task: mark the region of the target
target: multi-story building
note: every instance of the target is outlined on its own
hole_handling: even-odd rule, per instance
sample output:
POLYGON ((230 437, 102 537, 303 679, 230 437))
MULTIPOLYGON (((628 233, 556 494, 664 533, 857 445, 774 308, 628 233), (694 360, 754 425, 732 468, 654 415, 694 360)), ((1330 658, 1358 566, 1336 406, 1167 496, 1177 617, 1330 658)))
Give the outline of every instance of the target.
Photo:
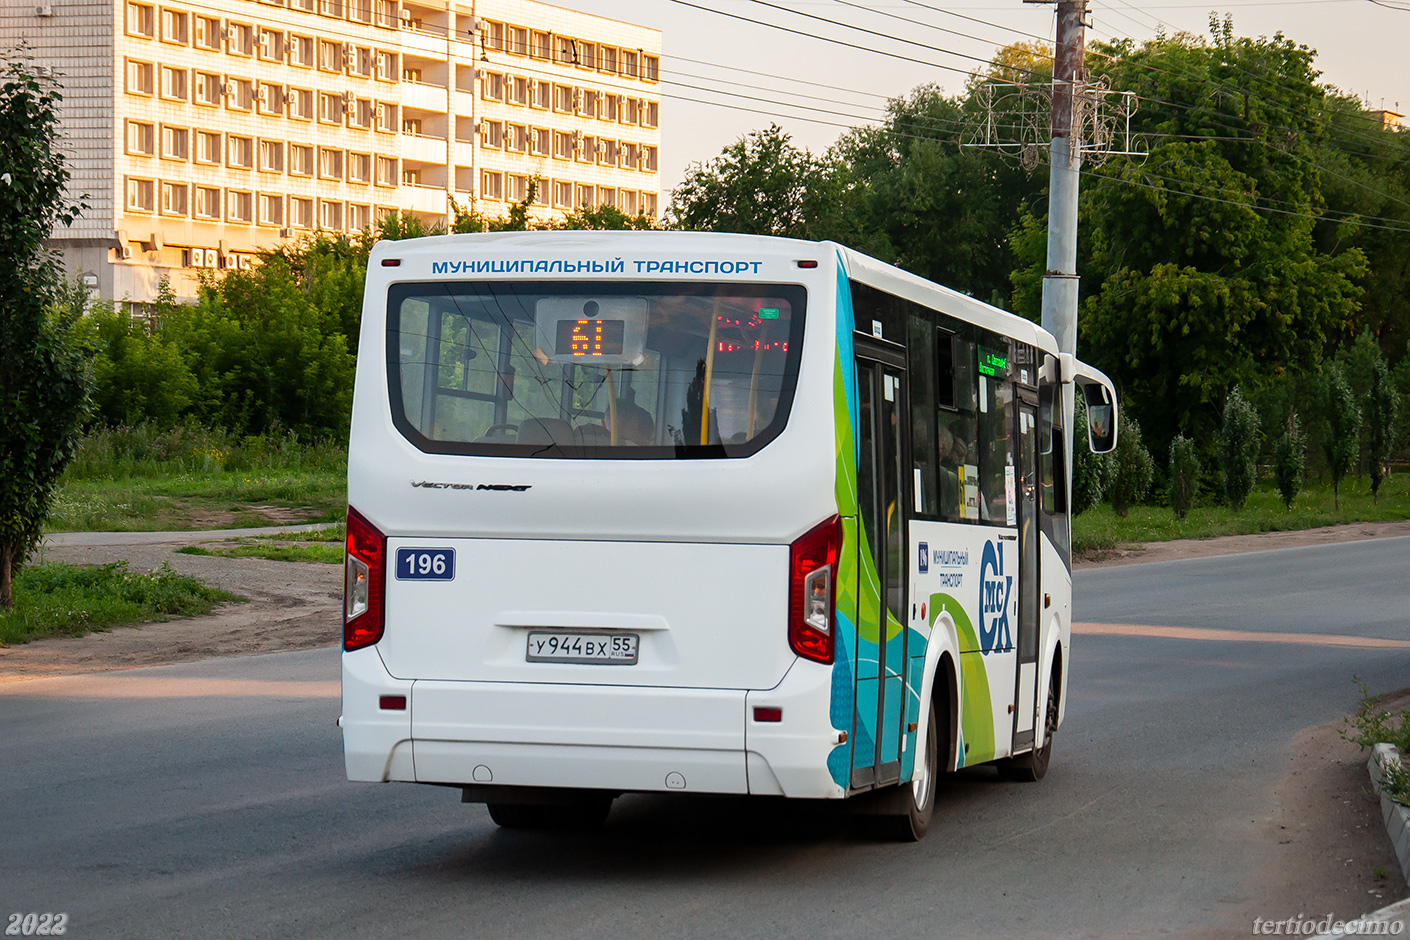
POLYGON ((26 40, 36 66, 57 71, 64 92, 63 123, 74 196, 85 194, 89 207, 71 229, 55 233, 68 267, 106 297, 145 303, 166 275, 179 296, 190 296, 201 268, 247 265, 254 251, 315 230, 361 232, 383 213, 401 210, 438 223, 452 217, 457 204, 495 217, 534 192, 531 215, 541 219, 603 204, 654 217, 658 212, 660 32, 529 0, 123 0, 6 0, 0 8, 0 45, 26 40))

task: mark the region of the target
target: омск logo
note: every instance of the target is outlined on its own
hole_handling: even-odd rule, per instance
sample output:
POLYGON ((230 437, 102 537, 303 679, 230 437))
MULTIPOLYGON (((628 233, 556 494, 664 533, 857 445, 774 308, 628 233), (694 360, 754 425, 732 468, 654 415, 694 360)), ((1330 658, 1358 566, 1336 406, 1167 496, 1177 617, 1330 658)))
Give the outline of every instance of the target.
POLYGON ((1012 646, 1008 612, 1013 578, 1004 574, 1003 554, 999 541, 989 541, 984 544, 979 582, 980 644, 982 653, 986 654, 996 649, 1005 650, 1012 646))

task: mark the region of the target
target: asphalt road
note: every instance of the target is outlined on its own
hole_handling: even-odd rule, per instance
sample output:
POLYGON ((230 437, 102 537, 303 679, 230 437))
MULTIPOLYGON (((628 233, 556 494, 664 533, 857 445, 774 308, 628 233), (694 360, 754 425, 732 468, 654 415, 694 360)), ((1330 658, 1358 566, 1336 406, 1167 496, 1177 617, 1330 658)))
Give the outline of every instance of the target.
POLYGON ((0 913, 64 911, 70 938, 475 938, 1180 936, 1220 921, 1230 903, 1244 903, 1248 875, 1268 858, 1257 831, 1297 730, 1343 716, 1357 701, 1353 673, 1379 691, 1410 685, 1410 643, 1369 649, 1335 645, 1337 636, 1410 641, 1410 539, 1403 538, 1078 572, 1076 606, 1081 621, 1121 625, 1075 637, 1069 708, 1048 778, 1037 785, 1003 784, 987 769, 947 778, 929 839, 911 847, 869 841, 834 805, 798 807, 731 799, 630 797, 619 800, 604 832, 566 835, 500 832, 480 806, 460 804, 456 790, 344 782, 337 728, 337 652, 327 649, 0 685, 0 913), (1149 636, 1145 626, 1218 632, 1149 636))

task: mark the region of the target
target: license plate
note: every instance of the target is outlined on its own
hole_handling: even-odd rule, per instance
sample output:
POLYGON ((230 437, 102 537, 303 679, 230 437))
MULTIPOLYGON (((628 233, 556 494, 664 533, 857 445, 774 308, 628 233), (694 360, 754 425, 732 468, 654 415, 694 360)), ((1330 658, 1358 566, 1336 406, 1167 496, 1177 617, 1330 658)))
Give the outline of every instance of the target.
POLYGON ((531 662, 583 663, 610 665, 635 665, 638 659, 639 634, 576 633, 572 632, 533 632, 528 635, 526 659, 531 662))

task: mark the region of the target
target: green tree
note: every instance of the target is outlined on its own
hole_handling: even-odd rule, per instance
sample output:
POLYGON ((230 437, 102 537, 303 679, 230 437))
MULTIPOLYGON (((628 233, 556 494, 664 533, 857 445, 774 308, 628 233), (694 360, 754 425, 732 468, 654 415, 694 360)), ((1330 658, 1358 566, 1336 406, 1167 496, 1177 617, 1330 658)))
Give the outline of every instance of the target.
POLYGON ((1286 508, 1290 510, 1294 499, 1301 490, 1304 481, 1306 456, 1306 441, 1296 411, 1289 411, 1285 428, 1275 444, 1273 459, 1273 470, 1276 483, 1286 508))
POLYGON ((1239 512, 1254 486, 1256 473, 1256 460, 1259 450, 1259 421, 1257 413, 1244 397, 1240 388, 1235 386, 1226 400, 1220 436, 1219 454, 1224 476, 1224 491, 1235 513, 1239 512))
MULTIPOLYGON (((163 429, 176 425, 188 411, 198 393, 196 380, 179 347, 165 336, 161 317, 157 317, 150 328, 107 302, 97 302, 89 313, 88 324, 93 331, 97 352, 94 362, 94 418, 107 425, 135 425, 150 420, 163 429)), ((169 301, 158 307, 171 308, 169 301)))
POLYGON ((1328 367, 1323 384, 1324 427, 1322 438, 1322 447, 1334 488, 1334 508, 1339 510, 1339 485, 1344 476, 1355 468, 1358 456, 1362 417, 1360 408, 1340 365, 1335 363, 1328 367))
POLYGON ((0 610, 12 607, 12 575, 24 564, 50 509, 61 473, 73 456, 80 427, 89 407, 91 352, 72 304, 63 304, 62 278, 56 260, 43 246, 57 225, 69 225, 83 206, 69 202, 66 193, 69 174, 60 146, 59 107, 61 96, 54 78, 38 78, 25 59, 23 48, 0 67, 0 569, 0 610))
POLYGON ((673 226, 684 230, 728 232, 801 238, 829 238, 836 228, 840 191, 846 186, 838 164, 795 146, 781 127, 771 124, 768 128, 751 132, 725 148, 718 157, 688 167, 684 178, 672 193, 670 211, 673 226))
POLYGON ((1388 368, 1384 360, 1377 359, 1373 368, 1365 403, 1364 415, 1367 432, 1367 458, 1373 502, 1378 502, 1378 491, 1388 470, 1388 461, 1396 443, 1394 436, 1397 430, 1400 396, 1392 384, 1388 368))
POLYGON ((1178 433, 1170 444, 1168 472, 1168 503, 1179 520, 1185 518, 1197 495, 1202 467, 1193 441, 1178 433))
POLYGON ((1112 474, 1109 494, 1113 507, 1120 517, 1125 518, 1131 506, 1144 500, 1149 492, 1154 475, 1154 461, 1143 443, 1140 425, 1123 407, 1120 412, 1114 470, 1112 474))

